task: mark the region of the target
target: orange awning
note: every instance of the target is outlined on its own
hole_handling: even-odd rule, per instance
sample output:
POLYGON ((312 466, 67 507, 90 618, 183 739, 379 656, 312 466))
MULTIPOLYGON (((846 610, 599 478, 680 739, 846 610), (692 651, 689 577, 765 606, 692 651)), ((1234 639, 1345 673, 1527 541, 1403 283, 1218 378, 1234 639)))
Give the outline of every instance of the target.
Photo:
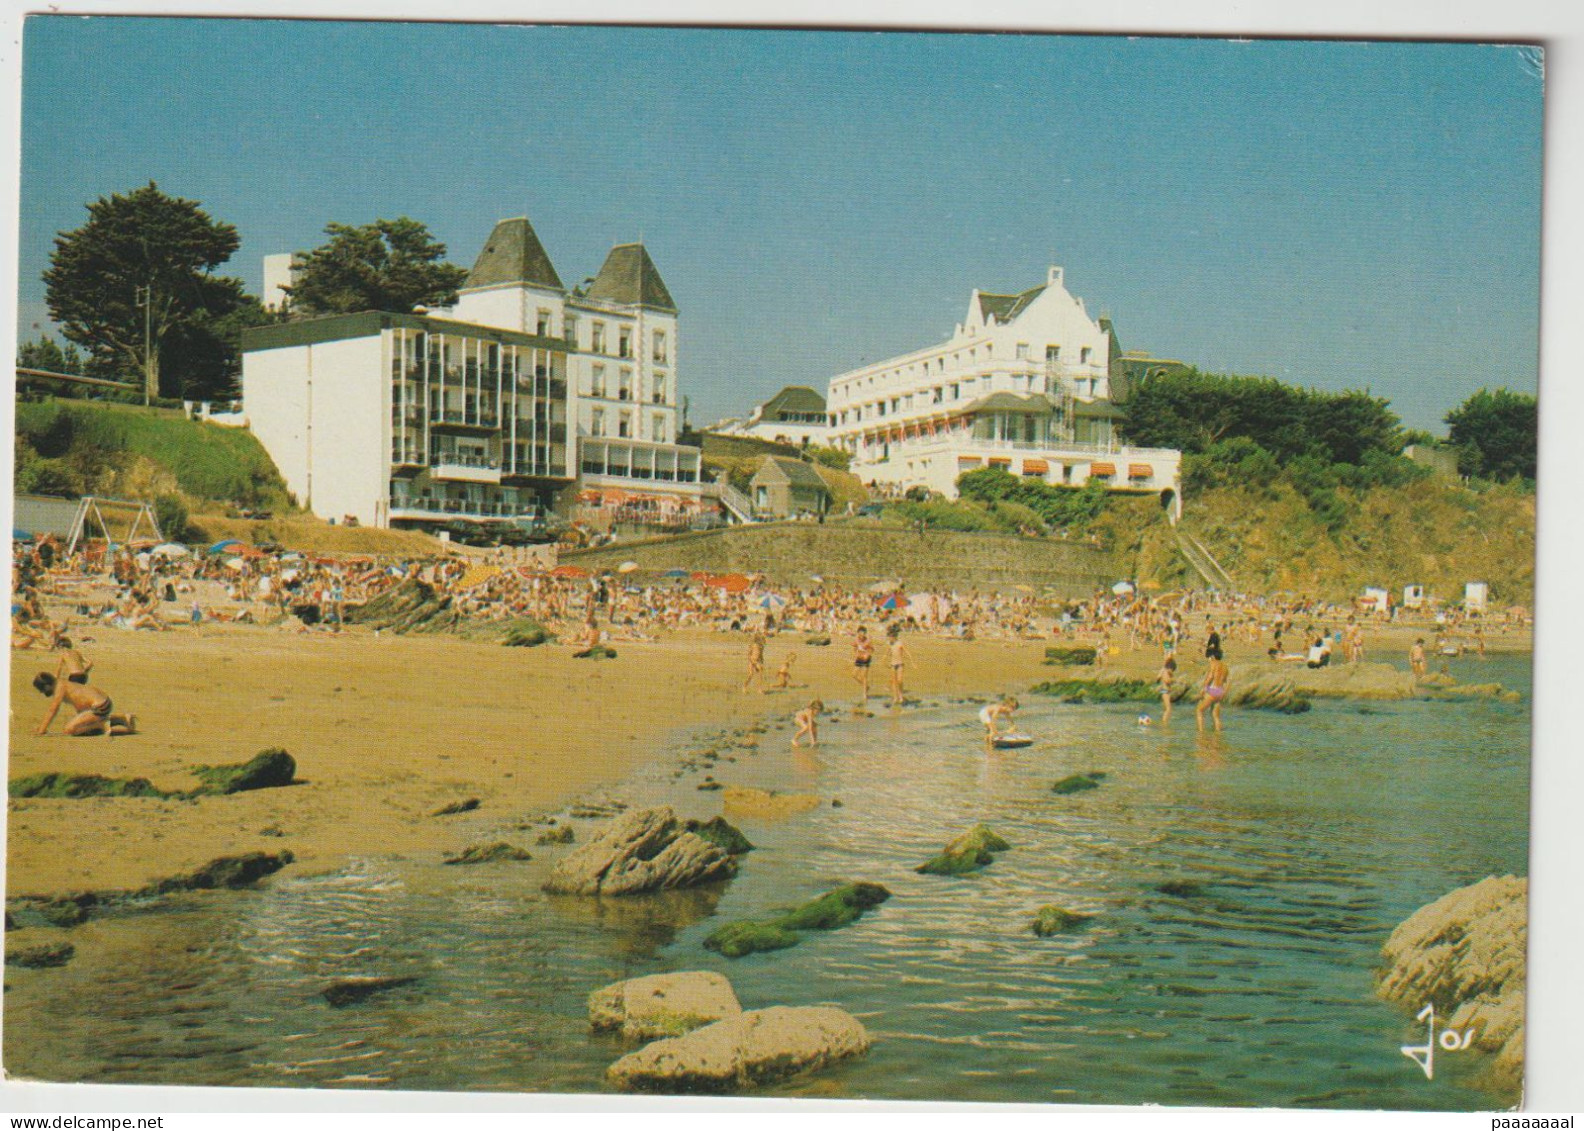
POLYGON ((961 455, 958 458, 960 464, 968 464, 977 465, 981 463, 981 458, 973 456, 961 455))
POLYGON ((1048 473, 1049 469, 1048 461, 1041 459, 1025 458, 1023 461, 1023 470, 1025 474, 1037 474, 1042 475, 1048 473))
POLYGON ((990 457, 988 460, 989 466, 1010 467, 1012 460, 1008 457, 990 457))
POLYGON ((1128 475, 1130 479, 1144 479, 1151 478, 1154 473, 1150 464, 1129 464, 1128 471, 1128 475))
POLYGON ((1090 476, 1113 476, 1117 473, 1114 464, 1106 462, 1095 462, 1090 465, 1090 476))

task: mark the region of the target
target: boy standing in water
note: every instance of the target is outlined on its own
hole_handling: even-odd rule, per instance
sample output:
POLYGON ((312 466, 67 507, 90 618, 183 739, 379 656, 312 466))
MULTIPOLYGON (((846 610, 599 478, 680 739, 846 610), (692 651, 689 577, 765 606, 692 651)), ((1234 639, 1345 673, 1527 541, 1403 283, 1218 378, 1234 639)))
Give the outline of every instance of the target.
POLYGON ((1162 724, 1169 722, 1172 710, 1174 689, 1173 684, 1177 667, 1174 655, 1168 650, 1164 659, 1162 668, 1156 677, 1161 694, 1163 711, 1162 724))

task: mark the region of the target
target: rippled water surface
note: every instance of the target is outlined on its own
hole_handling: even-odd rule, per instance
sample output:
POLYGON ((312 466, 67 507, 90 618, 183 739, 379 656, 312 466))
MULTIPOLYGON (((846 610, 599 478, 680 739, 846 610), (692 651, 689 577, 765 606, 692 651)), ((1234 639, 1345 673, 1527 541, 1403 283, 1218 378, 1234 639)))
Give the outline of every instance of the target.
MULTIPOLYGON (((984 756, 972 705, 944 702, 824 727, 818 756, 787 752, 788 730, 774 729, 709 772, 725 781, 817 793, 828 803, 784 822, 739 822, 759 847, 724 889, 621 901, 544 897, 537 888, 560 849, 536 849, 534 862, 451 869, 425 859, 366 858, 329 877, 278 876, 257 891, 192 899, 171 910, 123 915, 78 927, 84 959, 59 970, 11 972, 6 1021, 6 1066, 16 1075, 81 1081, 596 1091, 622 1043, 587 1033, 584 1002, 590 989, 622 977, 673 969, 722 969, 745 1005, 834 1003, 860 1016, 877 1040, 868 1058, 773 1089, 776 1094, 958 1100, 1470 1109, 1515 1101, 1477 1088, 1472 1053, 1438 1058, 1433 1082, 1397 1050, 1418 1036, 1408 1011, 1378 1001, 1371 988, 1380 947, 1397 922, 1450 889, 1492 874, 1527 873, 1528 664, 1495 657, 1458 674, 1523 689, 1525 703, 1321 703, 1301 717, 1229 710, 1225 735, 1201 737, 1181 710, 1169 728, 1137 726, 1137 708, 1026 702, 1020 723, 1040 739, 1031 749, 984 756), (895 897, 849 928, 811 936, 791 950, 730 961, 703 950, 700 940, 724 919, 758 916, 857 878, 886 884, 895 897), (912 870, 964 826, 986 821, 1014 845, 981 873, 959 878, 920 876, 912 870), (331 1010, 318 995, 330 978, 350 974, 414 974, 418 981, 351 1007, 331 1010), (1039 940, 1028 923, 1044 903, 1096 915, 1086 930, 1039 940), (1087 770, 1108 775, 1095 791, 1053 796, 1053 780, 1087 770), (1200 884, 1193 897, 1159 893, 1168 879, 1200 884)), ((666 801, 697 817, 719 812, 720 799, 665 763, 615 793, 632 803, 666 801)), ((480 812, 457 842, 497 837, 521 816, 480 812)))

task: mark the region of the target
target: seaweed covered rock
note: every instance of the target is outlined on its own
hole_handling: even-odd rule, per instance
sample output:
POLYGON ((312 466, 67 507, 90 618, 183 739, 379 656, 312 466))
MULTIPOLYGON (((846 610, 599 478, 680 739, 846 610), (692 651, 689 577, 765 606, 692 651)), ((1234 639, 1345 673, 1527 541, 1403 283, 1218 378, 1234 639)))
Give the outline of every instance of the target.
POLYGON ((497 842, 486 845, 471 845, 459 854, 445 856, 443 863, 447 865, 470 865, 506 861, 525 861, 533 858, 527 851, 506 842, 497 842))
MULTIPOLYGON (((1089 703, 1151 702, 1159 701, 1160 693, 1157 685, 1149 681, 1127 678, 1095 678, 1046 681, 1031 688, 1032 693, 1055 697, 1066 703, 1080 704, 1089 703)), ((1174 698, 1180 698, 1188 692, 1185 684, 1175 690, 1174 698)))
POLYGON ((164 879, 147 886, 137 894, 145 896, 165 894, 177 891, 243 887, 275 872, 293 861, 294 855, 288 850, 277 855, 260 852, 253 852, 217 858, 193 872, 164 879))
POLYGON ((8 794, 14 798, 64 798, 75 799, 91 797, 141 797, 164 798, 175 796, 170 792, 159 789, 143 778, 120 779, 91 774, 80 775, 55 772, 43 772, 12 779, 8 784, 8 794))
POLYGON ((734 856, 752 851, 755 847, 741 831, 721 817, 715 817, 708 821, 688 820, 685 827, 691 832, 734 856))
POLYGON ((362 1001, 378 993, 415 983, 418 979, 414 976, 350 976, 333 981, 320 993, 332 1007, 341 1007, 362 1001))
POLYGON ((719 1020, 742 1013, 742 1009, 728 979, 710 970, 659 974, 618 982, 593 992, 588 1000, 589 1022, 594 1030, 620 1030, 624 1037, 644 1040, 678 1036, 719 1020))
POLYGON ((76 954, 73 944, 62 942, 56 942, 6 950, 5 962, 7 966, 37 969, 64 966, 76 954))
POLYGON ((526 619, 518 619, 505 627, 501 643, 508 647, 535 647, 556 640, 555 635, 539 622, 526 619))
POLYGON ((1096 664, 1097 650, 1094 646, 1073 645, 1075 646, 1050 646, 1045 649, 1045 665, 1068 666, 1083 666, 1096 664))
POLYGON ((564 825, 540 832, 536 838, 535 844, 545 845, 568 844, 574 842, 574 831, 570 825, 564 825))
POLYGON ((737 862, 731 854, 688 829, 669 807, 628 811, 604 827, 595 837, 560 860, 543 889, 551 894, 622 895, 696 886, 730 878, 736 873, 737 862))
POLYGON ((1180 879, 1166 881, 1155 886, 1155 890, 1162 894, 1182 898, 1198 898, 1206 895, 1206 886, 1202 883, 1197 881, 1180 879))
POLYGON ((1095 789, 1106 776, 1103 772, 1092 771, 1084 773, 1071 775, 1056 782, 1052 787, 1052 792, 1057 794, 1064 795, 1095 789))
POLYGON ((614 1086, 627 1090, 671 1092, 729 1092, 812 1071, 868 1051, 872 1042, 862 1024, 847 1012, 831 1007, 775 1007, 741 1013, 698 1029, 683 1036, 656 1041, 620 1059, 608 1069, 607 1078, 614 1086))
POLYGON ((889 899, 892 894, 881 885, 865 882, 844 885, 823 894, 793 910, 767 920, 741 920, 727 923, 707 936, 702 945, 729 958, 736 958, 752 953, 782 949, 799 944, 802 931, 836 929, 856 921, 867 910, 889 899))
POLYGON ((1377 992, 1416 1011, 1426 1003, 1434 1003, 1446 1028, 1472 1032, 1474 1047, 1492 1055, 1491 1068, 1496 1078, 1510 1087, 1521 1081, 1524 1057, 1527 920, 1527 880, 1517 876, 1491 877, 1456 890, 1415 912, 1392 933, 1381 951, 1387 964, 1379 978, 1377 992))
POLYGON ((296 764, 292 756, 282 748, 270 748, 262 751, 245 763, 195 767, 194 774, 204 786, 200 792, 224 795, 253 790, 291 785, 295 776, 296 764))
POLYGON ((820 806, 820 798, 809 794, 787 793, 748 787, 727 787, 723 794, 724 809, 728 814, 741 818, 776 820, 813 810, 820 806))
POLYGON ((1052 905, 1046 905, 1038 910, 1031 925, 1033 933, 1039 937, 1048 937, 1056 934, 1069 932, 1080 928, 1094 918, 1093 914, 1074 912, 1052 905))
POLYGON ((482 805, 478 798, 469 798, 446 804, 433 812, 430 816, 444 816, 455 815, 476 810, 482 805))
POLYGON ((1011 845, 982 822, 950 841, 939 854, 914 870, 920 873, 938 875, 959 875, 978 870, 992 862, 995 853, 1008 850, 1011 845))

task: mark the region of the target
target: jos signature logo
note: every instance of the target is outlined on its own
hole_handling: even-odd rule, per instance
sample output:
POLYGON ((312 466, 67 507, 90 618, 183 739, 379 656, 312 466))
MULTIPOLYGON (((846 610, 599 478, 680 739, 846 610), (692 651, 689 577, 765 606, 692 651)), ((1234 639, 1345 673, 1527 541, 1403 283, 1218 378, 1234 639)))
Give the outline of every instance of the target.
POLYGON ((1449 1053, 1463 1051, 1470 1047, 1475 1035, 1473 1028, 1463 1030, 1443 1029, 1437 1039, 1436 1026, 1436 1012, 1433 1004, 1428 1004, 1418 1014, 1415 1019, 1426 1023, 1427 1032, 1425 1045, 1401 1046, 1402 1054, 1415 1061, 1423 1070, 1427 1079, 1433 1079, 1435 1053, 1438 1045, 1441 1050, 1449 1053))

